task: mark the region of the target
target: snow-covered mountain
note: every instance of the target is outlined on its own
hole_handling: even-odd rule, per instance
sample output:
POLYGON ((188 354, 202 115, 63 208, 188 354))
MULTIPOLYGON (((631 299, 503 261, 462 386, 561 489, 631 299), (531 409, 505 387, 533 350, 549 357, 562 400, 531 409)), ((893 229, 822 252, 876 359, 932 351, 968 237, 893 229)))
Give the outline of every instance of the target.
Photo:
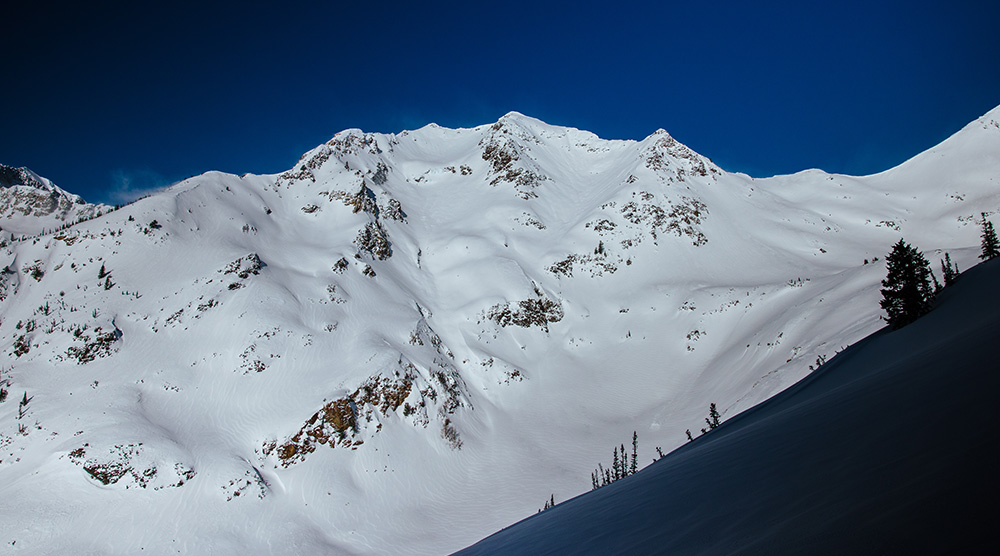
POLYGON ((52 230, 106 213, 113 208, 105 205, 87 203, 80 196, 68 193, 48 180, 23 167, 15 168, 0 163, 0 225, 8 238, 11 234, 18 236, 33 235, 52 230))
POLYGON ((758 404, 808 374, 815 362, 881 328, 878 290, 885 252, 903 235, 936 262, 947 250, 964 270, 976 260, 980 213, 1000 210, 1000 107, 936 147, 887 172, 862 178, 811 171, 765 179, 727 172, 659 130, 642 141, 610 141, 511 112, 494 124, 468 129, 426 128, 388 135, 346 130, 309 152, 289 171, 274 176, 206 173, 108 214, 41 237, 6 242, 0 250, 0 355, 7 399, 0 407, 0 509, 6 517, 3 545, 41 553, 89 550, 96 552, 440 554, 458 549, 533 512, 554 494, 557 502, 590 489, 590 471, 636 429, 644 462, 685 442, 685 429, 698 430, 712 401, 728 416, 758 404))
POLYGON ((1000 457, 995 431, 1000 422, 992 399, 1000 384, 994 347, 1000 338, 1000 261, 990 261, 965 273, 959 281, 940 295, 936 309, 915 323, 897 331, 882 330, 846 349, 793 387, 743 413, 636 474, 520 522, 459 553, 463 556, 494 554, 706 554, 710 555, 741 554, 927 554, 988 553, 996 546, 995 523, 989 510, 1000 491, 1000 479, 990 464, 1000 457))

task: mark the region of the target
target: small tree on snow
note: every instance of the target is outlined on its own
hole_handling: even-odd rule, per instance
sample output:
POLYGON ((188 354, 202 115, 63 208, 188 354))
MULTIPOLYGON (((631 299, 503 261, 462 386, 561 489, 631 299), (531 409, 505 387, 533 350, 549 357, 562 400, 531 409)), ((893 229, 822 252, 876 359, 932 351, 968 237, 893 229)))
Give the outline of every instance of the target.
POLYGON ((935 294, 931 284, 931 270, 928 262, 918 250, 900 239, 887 257, 887 276, 882 282, 883 289, 881 291, 883 298, 880 305, 886 312, 885 320, 895 329, 905 326, 929 311, 935 294))
POLYGON ((1000 255, 1000 242, 994 229, 992 223, 987 220, 985 213, 981 213, 983 218, 981 241, 981 253, 979 258, 983 260, 989 260, 1000 255))
POLYGON ((708 429, 702 429, 703 434, 708 431, 718 427, 721 422, 721 416, 717 410, 715 402, 710 404, 709 415, 705 420, 708 426, 708 429))
POLYGON ((944 283, 945 287, 952 285, 958 279, 958 266, 953 264, 950 258, 950 254, 946 253, 945 259, 941 261, 944 283))
POLYGON ((18 411, 18 415, 17 419, 19 420, 23 418, 26 412, 25 411, 27 406, 30 401, 28 397, 26 391, 23 397, 19 404, 18 411))
POLYGON ((637 445, 638 447, 637 438, 637 433, 636 431, 633 432, 632 447, 632 458, 630 464, 629 470, 629 474, 633 474, 637 472, 637 445))
POLYGON ((637 432, 634 430, 632 444, 632 458, 629 462, 629 457, 624 444, 614 447, 613 452, 612 466, 608 469, 604 469, 602 464, 600 463, 591 476, 592 480, 592 488, 595 489, 621 479, 637 472, 637 451, 638 447, 637 432))

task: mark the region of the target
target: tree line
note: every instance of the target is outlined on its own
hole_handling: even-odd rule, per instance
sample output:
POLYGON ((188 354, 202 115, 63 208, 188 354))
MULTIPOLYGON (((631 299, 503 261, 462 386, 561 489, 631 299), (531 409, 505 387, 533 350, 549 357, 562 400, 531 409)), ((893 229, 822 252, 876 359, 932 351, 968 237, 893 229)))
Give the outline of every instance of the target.
MULTIPOLYGON (((880 307, 886 312, 885 319, 893 329, 899 329, 911 323, 930 311, 935 297, 944 287, 948 287, 958 280, 960 273, 957 265, 951 261, 950 254, 946 253, 941 265, 944 286, 940 284, 932 271, 929 263, 920 251, 907 243, 902 237, 893 247, 887 258, 887 276, 882 282, 880 307)), ((1000 256, 1000 241, 991 222, 987 218, 985 213, 981 213, 982 219, 980 260, 986 261, 1000 256)))

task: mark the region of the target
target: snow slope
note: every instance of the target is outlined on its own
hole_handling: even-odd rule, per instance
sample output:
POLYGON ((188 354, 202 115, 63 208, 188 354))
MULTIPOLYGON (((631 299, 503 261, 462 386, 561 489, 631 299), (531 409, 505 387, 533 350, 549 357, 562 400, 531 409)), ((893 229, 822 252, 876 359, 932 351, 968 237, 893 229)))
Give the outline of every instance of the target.
POLYGON ((755 405, 804 377, 815 362, 881 328, 878 285, 885 272, 881 258, 902 234, 936 262, 947 250, 963 269, 976 260, 980 213, 1000 210, 1000 112, 997 108, 934 149, 882 174, 854 178, 815 171, 763 179, 727 173, 660 130, 642 141, 610 141, 514 113, 475 129, 426 128, 388 135, 346 130, 304 155, 292 170, 276 175, 203 174, 108 214, 51 234, 2 243, 0 254, 0 374, 9 398, 0 405, 0 512, 7 517, 0 544, 31 553, 96 552, 439 554, 454 551, 537 510, 553 493, 557 502, 590 489, 590 470, 637 429, 643 461, 683 443, 685 428, 698 429, 711 401, 728 417, 755 405))
POLYGON ((992 399, 1000 384, 993 347, 1000 338, 1000 261, 992 261, 967 271, 959 282, 942 293, 935 311, 897 332, 885 328, 845 350, 795 386, 723 423, 720 427, 633 475, 522 521, 458 554, 903 554, 988 553, 995 545, 995 523, 990 508, 1000 493, 1000 480, 991 465, 1000 455, 994 432, 1000 424, 992 399))

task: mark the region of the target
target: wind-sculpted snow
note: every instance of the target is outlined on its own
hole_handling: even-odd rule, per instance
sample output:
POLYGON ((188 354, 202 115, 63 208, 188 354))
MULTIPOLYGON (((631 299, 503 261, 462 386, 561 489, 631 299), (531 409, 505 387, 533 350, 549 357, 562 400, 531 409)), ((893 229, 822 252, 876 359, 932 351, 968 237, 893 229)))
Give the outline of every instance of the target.
POLYGON ((104 552, 441 554, 461 547, 540 508, 553 494, 557 502, 590 489, 590 473, 611 447, 638 430, 641 460, 685 442, 684 429, 698 429, 710 402, 726 417, 765 400, 810 372, 810 366, 882 326, 877 294, 888 249, 903 235, 935 264, 947 252, 964 269, 976 260, 980 214, 1000 211, 1000 131, 995 110, 931 151, 885 173, 859 178, 814 171, 763 179, 728 173, 661 131, 641 141, 610 141, 511 112, 495 124, 468 129, 426 128, 389 135, 347 130, 309 152, 288 172, 266 176, 206 173, 107 214, 49 233, 26 237, 0 220, 0 386, 0 509, 6 517, 3 544, 36 553, 104 552))

